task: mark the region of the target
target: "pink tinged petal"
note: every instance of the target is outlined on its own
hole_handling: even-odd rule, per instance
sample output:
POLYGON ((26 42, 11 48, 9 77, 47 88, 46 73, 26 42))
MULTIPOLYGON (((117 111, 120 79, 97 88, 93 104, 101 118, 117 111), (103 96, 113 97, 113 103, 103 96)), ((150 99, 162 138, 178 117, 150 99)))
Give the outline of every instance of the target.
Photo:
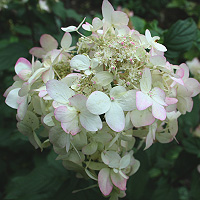
POLYGON ((100 118, 100 117, 90 113, 90 112, 87 111, 85 112, 80 113, 79 117, 81 125, 87 130, 90 131, 96 131, 102 129, 102 122, 100 118))
POLYGON ((98 181, 99 187, 102 193, 106 196, 110 194, 113 188, 113 185, 110 178, 110 169, 108 168, 104 168, 102 169, 101 169, 98 175, 98 181))
POLYGON ((165 92, 161 89, 157 87, 156 87, 154 88, 153 88, 151 92, 152 92, 152 96, 151 96, 153 100, 160 104, 164 106, 168 106, 167 105, 165 102, 165 92))
POLYGON ((111 172, 111 179, 113 184, 118 188, 123 191, 127 189, 126 188, 127 179, 126 179, 123 177, 118 173, 115 173, 112 169, 111 172))
POLYGON ((72 38, 70 34, 71 33, 65 33, 61 41, 61 46, 64 50, 68 50, 72 43, 72 38))
POLYGON ((165 66, 166 64, 166 58, 165 57, 160 55, 155 55, 157 56, 152 56, 150 57, 150 61, 153 65, 158 66, 165 66))
POLYGON ((168 105, 176 104, 178 101, 178 99, 169 97, 167 97, 166 96, 165 101, 168 105))
POLYGON ((78 116, 71 121, 64 123, 62 121, 61 125, 62 129, 67 133, 70 133, 71 135, 75 135, 82 130, 80 129, 78 121, 78 116))
POLYGON ((192 93, 191 96, 192 97, 193 97, 199 94, 200 92, 200 84, 196 79, 192 78, 188 78, 185 82, 185 87, 192 93))
POLYGON ((69 100, 71 106, 74 106, 78 111, 82 112, 87 111, 86 103, 87 99, 87 97, 81 94, 77 94, 77 95, 72 96, 69 100))
POLYGON ((93 29, 92 25, 86 22, 86 24, 84 24, 83 23, 82 28, 87 31, 92 31, 92 27, 93 29))
POLYGON ((102 6, 102 13, 103 17, 105 20, 106 21, 110 23, 111 23, 111 18, 113 11, 114 13, 114 8, 113 7, 108 0, 104 0, 102 6))
POLYGON ((145 68, 143 72, 142 77, 140 81, 140 87, 142 92, 147 93, 151 90, 152 80, 151 73, 149 68, 145 68))
POLYGON ((183 62, 180 66, 181 69, 184 69, 184 73, 183 80, 188 78, 189 76, 189 70, 188 66, 184 63, 183 62))
POLYGON ((18 98, 20 98, 18 94, 18 93, 20 89, 21 88, 17 88, 12 90, 8 93, 8 94, 6 98, 5 103, 12 108, 17 109, 19 105, 18 106, 17 100, 18 102, 18 98))
POLYGON ((22 57, 18 59, 15 65, 15 71, 17 75, 21 72, 20 71, 24 70, 28 70, 32 71, 32 66, 30 62, 26 59, 22 57))
POLYGON ((51 35, 47 34, 43 34, 40 39, 40 43, 43 49, 48 52, 54 49, 57 49, 58 45, 58 43, 51 35))
POLYGON ((139 91, 137 92, 136 93, 136 106, 138 110, 144 110, 149 107, 153 104, 153 102, 152 98, 151 98, 146 94, 142 93, 144 92, 139 91))
POLYGON ((120 107, 118 103, 112 102, 110 106, 110 108, 105 114, 105 118, 108 125, 111 129, 117 132, 119 132, 123 130, 125 126, 125 119, 124 112, 121 107, 120 107))
POLYGON ((116 25, 117 26, 128 25, 129 18, 128 17, 126 13, 119 11, 115 11, 112 13, 111 20, 112 20, 112 24, 116 25))
POLYGON ((178 83, 182 85, 184 85, 184 83, 182 79, 180 78, 171 77, 172 81, 173 79, 174 81, 170 86, 170 87, 174 87, 176 83, 178 83))
POLYGON ((142 111, 137 110, 133 110, 130 114, 131 116, 131 120, 134 126, 137 127, 146 126, 152 124, 155 120, 155 119, 152 114, 152 113, 147 109, 142 111))
POLYGON ((154 48, 151 48, 150 52, 151 56, 159 55, 160 56, 164 56, 164 52, 162 52, 154 48))
POLYGON ((38 96, 42 98, 43 97, 46 95, 47 95, 47 91, 45 90, 41 90, 38 95, 38 96))
POLYGON ((39 47, 34 47, 30 49, 29 52, 30 54, 38 58, 43 58, 43 57, 46 53, 46 52, 43 48, 39 47))
POLYGON ((84 70, 88 69, 90 65, 90 61, 89 58, 83 55, 77 55, 73 57, 70 62, 70 65, 73 69, 84 70))
POLYGON ((63 104, 67 103, 69 98, 75 94, 74 91, 69 88, 68 85, 60 81, 56 80, 53 79, 53 80, 48 81, 46 85, 47 89, 47 91, 50 97, 56 101, 60 103, 65 103, 63 104))
POLYGON ((64 123, 66 122, 66 123, 74 120, 76 117, 78 115, 76 110, 72 108, 71 109, 66 107, 67 106, 60 106, 56 108, 54 112, 54 113, 56 120, 57 120, 64 123))
POLYGON ((89 96, 86 104, 87 108, 90 112, 94 114, 99 115, 106 113, 110 108, 111 104, 110 98, 105 94, 104 93, 99 91, 96 91, 94 92, 89 96))
POLYGON ((163 45, 159 43, 155 42, 154 41, 154 45, 153 45, 156 49, 160 51, 165 52, 167 51, 167 48, 163 45))
POLYGON ((166 111, 164 107, 158 103, 154 101, 152 107, 152 113, 154 117, 162 121, 166 119, 166 111))
POLYGON ((185 77, 184 76, 184 70, 185 69, 181 68, 176 71, 176 75, 177 75, 181 78, 185 77))
POLYGON ((20 102, 18 109, 17 110, 17 115, 20 120, 24 120, 23 119, 27 111, 28 106, 27 97, 24 97, 22 102, 21 100, 21 104, 20 102))

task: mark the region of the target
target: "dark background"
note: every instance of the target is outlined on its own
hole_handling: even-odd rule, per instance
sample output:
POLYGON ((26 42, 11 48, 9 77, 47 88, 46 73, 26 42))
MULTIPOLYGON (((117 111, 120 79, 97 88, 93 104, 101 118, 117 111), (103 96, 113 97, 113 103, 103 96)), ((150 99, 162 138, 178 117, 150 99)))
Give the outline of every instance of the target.
MULTIPOLYGON (((86 21, 91 22, 94 16, 99 16, 101 19, 101 7, 102 1, 78 0, 65 0, 60 1, 50 0, 46 1, 49 7, 48 12, 40 8, 37 0, 0 0, 0 91, 1 95, 0 102, 0 199, 35 200, 43 200, 48 199, 61 200, 82 200, 105 199, 101 194, 97 188, 87 190, 73 194, 72 191, 90 186, 95 182, 76 178, 75 173, 65 170, 60 161, 55 161, 56 155, 50 148, 46 149, 42 152, 35 150, 26 137, 19 133, 16 127, 16 111, 8 107, 5 103, 5 98, 2 96, 4 92, 13 82, 12 78, 14 75, 14 65, 19 57, 24 57, 31 60, 28 50, 34 46, 39 46, 39 39, 42 34, 47 33, 53 35, 60 43, 63 33, 60 26, 78 25, 86 15, 86 21)), ((177 136, 178 144, 174 141, 168 144, 162 144, 156 143, 149 149, 143 152, 143 148, 135 153, 135 157, 142 163, 139 171, 128 180, 126 200, 200 200, 200 172, 197 171, 197 166, 200 165, 200 138, 194 137, 192 133, 199 124, 199 114, 200 104, 199 97, 195 97, 193 111, 179 118, 179 131, 177 136)), ((114 0, 110 1, 116 10, 119 5, 120 6, 134 12, 134 16, 130 20, 133 27, 142 33, 148 28, 153 35, 159 35, 161 38, 160 42, 166 46, 168 51, 165 55, 170 62, 175 64, 179 64, 195 57, 200 58, 200 2, 196 0, 191 1, 185 0, 114 0)), ((73 43, 76 43, 78 36, 73 33, 73 43)), ((82 30, 83 34, 89 34, 82 30)))

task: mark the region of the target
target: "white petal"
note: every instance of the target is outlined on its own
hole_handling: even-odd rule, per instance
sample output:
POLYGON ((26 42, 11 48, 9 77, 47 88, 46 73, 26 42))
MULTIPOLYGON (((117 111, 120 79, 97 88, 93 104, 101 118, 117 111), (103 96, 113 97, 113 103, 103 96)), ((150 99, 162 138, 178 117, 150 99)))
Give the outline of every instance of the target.
POLYGON ((116 98, 117 98, 126 93, 126 89, 122 86, 117 86, 113 87, 110 91, 110 96, 116 98))
POLYGON ((62 121, 61 126, 66 133, 70 133, 71 135, 75 135, 79 132, 81 131, 81 130, 78 123, 78 116, 75 117, 77 118, 75 118, 71 121, 64 123, 62 121))
POLYGON ((66 123, 74 120, 77 116, 78 115, 76 110, 70 107, 62 106, 60 106, 56 108, 54 112, 54 113, 56 120, 57 120, 64 123, 66 122, 66 123))
POLYGON ((6 98, 5 103, 12 108, 17 109, 19 105, 17 102, 19 97, 18 93, 20 89, 21 88, 17 88, 12 90, 8 93, 8 94, 6 98))
POLYGON ((162 121, 166 119, 166 111, 164 107, 158 103, 154 101, 153 102, 152 109, 152 113, 154 117, 161 120, 162 121))
POLYGON ((125 111, 131 111, 135 109, 136 109, 136 90, 130 90, 128 91, 123 95, 116 99, 121 108, 125 111))
POLYGON ((150 61, 153 65, 158 66, 163 66, 163 68, 166 64, 166 58, 164 56, 158 55, 154 55, 156 56, 151 56, 150 59, 150 61))
POLYGON ((64 50, 68 50, 72 43, 72 38, 70 34, 69 33, 65 33, 61 41, 61 46, 64 50))
POLYGON ((86 130, 91 131, 96 131, 100 129, 102 129, 102 122, 99 116, 92 114, 88 112, 82 112, 82 114, 81 112, 79 116, 80 118, 80 122, 81 124, 86 130))
POLYGON ((111 103, 110 99, 107 95, 102 92, 98 91, 96 91, 92 93, 88 98, 86 105, 89 111, 94 114, 99 115, 100 115, 107 112, 110 108, 111 103))
POLYGON ((87 97, 81 94, 76 94, 78 95, 75 95, 69 99, 70 105, 75 107, 78 111, 83 112, 87 111, 86 103, 87 99, 87 97))
POLYGON ((27 111, 28 105, 27 96, 24 96, 23 99, 19 104, 19 106, 17 112, 17 116, 20 120, 24 120, 23 119, 27 111))
POLYGON ((147 29, 146 28, 145 35, 145 36, 149 44, 153 43, 152 42, 152 39, 150 31, 147 29))
POLYGON ((84 70, 88 69, 90 65, 90 61, 89 58, 83 55, 77 55, 73 57, 70 62, 70 65, 73 69, 84 70))
POLYGON ((146 145, 145 149, 149 148, 153 143, 153 142, 155 139, 155 135, 157 127, 157 123, 155 121, 153 124, 149 126, 149 130, 148 134, 146 138, 146 145))
POLYGON ((48 81, 46 85, 47 87, 47 91, 50 97, 56 101, 60 103, 65 103, 63 104, 67 103, 69 98, 75 94, 74 91, 69 88, 68 85, 60 81, 56 80, 53 79, 53 80, 48 81))
POLYGON ((127 165, 129 165, 131 161, 131 157, 130 154, 126 154, 128 155, 123 156, 120 161, 120 169, 124 169, 125 168, 129 166, 127 165))
POLYGON ((140 85, 141 91, 147 93, 151 90, 152 80, 151 73, 149 68, 145 68, 143 72, 142 77, 140 81, 140 85))
POLYGON ((47 125, 48 126, 55 126, 55 125, 52 118, 54 115, 54 113, 52 112, 50 113, 48 113, 43 119, 43 123, 47 125))
POLYGON ((112 14, 111 19, 112 17, 112 24, 117 25, 115 26, 128 25, 129 18, 128 17, 126 13, 119 11, 114 11, 112 14))
POLYGON ((131 113, 131 120, 134 126, 137 127, 146 126, 152 124, 155 120, 155 119, 152 114, 148 109, 141 111, 137 110, 133 110, 131 113))
POLYGON ((124 113, 122 109, 119 105, 118 103, 112 102, 111 101, 110 109, 105 114, 105 118, 108 125, 111 129, 117 132, 119 132, 123 130, 125 126, 125 118, 124 113))
POLYGON ((93 29, 92 25, 86 22, 86 24, 84 24, 83 23, 82 28, 87 31, 92 31, 92 27, 93 29))
POLYGON ((106 21, 110 23, 111 23, 111 18, 112 14, 114 11, 114 9, 108 0, 104 0, 102 6, 102 13, 103 17, 105 20, 106 21))
POLYGON ((103 24, 102 20, 101 20, 97 17, 96 17, 92 20, 93 30, 95 31, 99 29, 103 26, 103 24))
POLYGON ((71 26, 64 28, 65 27, 60 28, 64 31, 67 32, 73 32, 77 30, 77 27, 75 26, 71 26))
POLYGON ((160 51, 165 52, 167 51, 167 48, 163 45, 159 43, 155 42, 154 41, 154 45, 153 45, 156 49, 160 51))
POLYGON ((152 89, 152 96, 151 96, 153 100, 154 100, 158 103, 164 106, 168 106, 167 105, 165 102, 165 92, 161 89, 157 87, 156 87, 152 89))

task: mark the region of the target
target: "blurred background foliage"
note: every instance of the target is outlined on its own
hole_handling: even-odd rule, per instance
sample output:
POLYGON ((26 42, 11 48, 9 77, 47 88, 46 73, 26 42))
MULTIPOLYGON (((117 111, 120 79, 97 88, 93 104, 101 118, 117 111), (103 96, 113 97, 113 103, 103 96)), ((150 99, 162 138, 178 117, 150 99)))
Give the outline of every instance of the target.
MULTIPOLYGON (((60 26, 78 25, 85 15, 87 17, 86 21, 90 22, 94 16, 101 17, 101 0, 45 0, 0 0, 0 90, 1 94, 0 103, 0 178, 0 199, 35 200, 62 200, 72 200, 83 199, 81 200, 105 199, 101 194, 97 188, 94 188, 75 193, 71 191, 88 187, 94 184, 92 181, 77 179, 75 173, 65 170, 60 161, 55 161, 56 155, 50 148, 41 153, 40 150, 35 150, 24 136, 17 131, 15 117, 16 111, 5 105, 3 95, 4 91, 12 84, 14 73, 14 65, 19 57, 24 57, 31 60, 28 50, 34 46, 39 46, 39 39, 42 34, 46 33, 50 34, 60 41, 63 35, 60 26)), ((192 112, 182 116, 179 120, 179 132, 177 136, 178 144, 174 141, 168 144, 162 144, 156 143, 149 149, 145 151, 135 149, 135 157, 141 161, 141 166, 138 172, 134 176, 129 179, 127 187, 127 196, 123 199, 128 200, 200 200, 200 168, 200 146, 200 138, 193 135, 192 133, 199 124, 200 106, 199 96, 194 99, 194 107, 192 112)), ((148 28, 153 34, 161 37, 161 41, 168 49, 166 56, 171 63, 176 64, 191 60, 195 57, 200 58, 200 4, 199 0, 144 0, 109 0, 115 8, 121 9, 130 14, 130 26, 143 33, 148 28)), ((73 43, 75 44, 78 38, 76 34, 73 34, 73 43)), ((83 34, 89 34, 82 30, 83 34)))

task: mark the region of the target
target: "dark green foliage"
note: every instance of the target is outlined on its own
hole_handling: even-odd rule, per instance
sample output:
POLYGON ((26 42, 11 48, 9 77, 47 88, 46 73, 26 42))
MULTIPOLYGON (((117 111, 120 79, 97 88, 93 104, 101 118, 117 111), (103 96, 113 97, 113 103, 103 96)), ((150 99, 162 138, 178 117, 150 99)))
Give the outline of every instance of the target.
POLYGON ((189 18, 185 20, 180 20, 178 21, 170 27, 170 29, 165 33, 164 38, 164 43, 168 50, 165 55, 166 55, 167 58, 171 58, 172 59, 177 57, 181 54, 192 48, 193 42, 195 42, 197 38, 197 26, 195 22, 192 18, 189 18))
MULTIPOLYGON (((88 16, 86 21, 91 22, 91 17, 100 16, 101 6, 102 1, 83 1, 79 0, 75 1, 64 0, 57 3, 53 0, 47 0, 51 12, 46 12, 38 8, 38 1, 32 0, 23 1, 17 0, 13 0, 8 2, 8 9, 0 9, 0 91, 1 95, 0 102, 0 175, 0 199, 31 200, 95 200, 101 200, 105 199, 97 188, 86 190, 76 193, 72 193, 72 191, 85 188, 97 183, 88 180, 78 179, 74 173, 65 169, 60 161, 55 160, 56 154, 49 148, 40 153, 40 150, 35 150, 24 136, 17 131, 15 117, 16 111, 5 105, 3 94, 8 87, 12 84, 14 73, 14 65, 19 57, 25 57, 31 60, 28 50, 34 46, 39 46, 39 39, 42 34, 47 33, 53 35, 59 42, 62 37, 63 33, 60 28, 61 26, 78 25, 84 16, 88 16)), ((156 143, 149 149, 143 152, 143 148, 135 152, 136 159, 140 160, 141 164, 139 171, 128 180, 126 200, 200 200, 200 175, 196 168, 200 163, 200 138, 192 136, 192 131, 196 128, 200 121, 200 104, 199 97, 194 97, 194 108, 192 112, 180 117, 179 124, 179 132, 177 135, 178 144, 174 141, 168 144, 162 144, 156 143)), ((200 5, 199 1, 175 0, 158 0, 154 1, 150 0, 145 1, 139 0, 113 0, 115 9, 119 5, 134 11, 135 16, 131 17, 131 21, 136 30, 144 33, 147 27, 153 35, 158 35, 162 38, 159 42, 163 43, 168 49, 166 56, 171 61, 176 64, 190 60, 195 56, 200 58, 200 32, 199 28, 200 14, 200 5)), ((77 38, 73 33, 73 43, 76 44, 77 38)))

